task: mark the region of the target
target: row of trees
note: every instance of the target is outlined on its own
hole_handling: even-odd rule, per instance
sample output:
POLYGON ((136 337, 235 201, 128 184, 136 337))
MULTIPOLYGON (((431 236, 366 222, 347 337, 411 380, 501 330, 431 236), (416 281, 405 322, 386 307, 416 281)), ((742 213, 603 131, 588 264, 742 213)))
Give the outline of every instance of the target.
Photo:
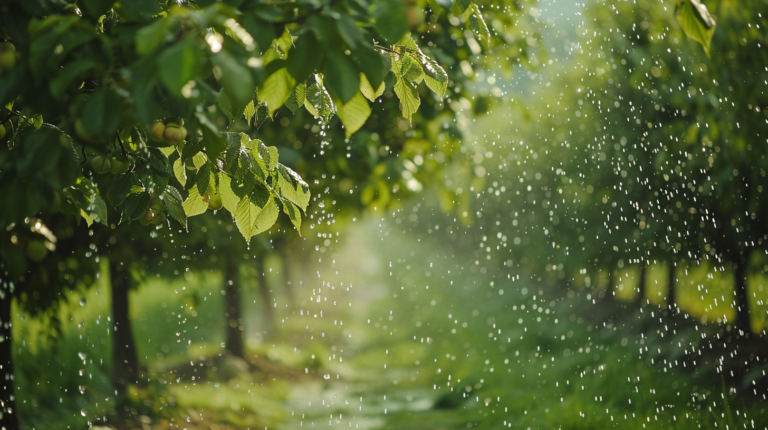
MULTIPOLYGON (((300 2, 278 5, 247 1, 214 2, 200 1, 177 5, 164 2, 40 2, 34 7, 22 1, 2 4, 0 92, 4 145, 0 150, 1 254, 4 273, 0 361, 12 382, 11 300, 16 297, 20 309, 33 315, 53 315, 66 289, 84 288, 97 277, 99 259, 108 258, 112 289, 113 347, 113 383, 117 393, 118 424, 127 419, 127 387, 144 379, 130 324, 129 293, 149 273, 170 277, 189 269, 223 271, 226 295, 227 351, 243 357, 239 272, 247 257, 254 258, 267 319, 272 305, 261 267, 267 253, 277 251, 285 255, 303 252, 293 228, 310 235, 315 226, 339 222, 368 207, 379 211, 396 203, 391 194, 406 195, 420 190, 422 181, 442 181, 445 167, 458 160, 462 121, 467 122, 466 105, 488 105, 465 84, 472 77, 470 60, 479 61, 481 52, 492 45, 513 64, 528 53, 511 37, 526 27, 512 25, 517 5, 509 1, 487 26, 479 5, 467 1, 410 4, 397 0, 380 2, 300 2), (270 232, 254 243, 252 236, 270 232), (225 209, 231 216, 212 214, 225 209)), ((18 428, 12 383, 3 386, 3 427, 18 428)))
MULTIPOLYGON (((768 236, 766 229, 766 138, 768 131, 764 107, 768 101, 764 93, 756 90, 768 77, 762 37, 754 28, 768 24, 760 13, 761 1, 735 8, 727 2, 708 2, 708 8, 717 18, 716 29, 697 16, 702 32, 691 40, 682 7, 675 12, 661 5, 619 2, 614 10, 599 5, 588 9, 595 22, 583 30, 572 58, 541 73, 548 79, 567 80, 556 89, 536 88, 547 106, 524 107, 534 129, 524 130, 514 121, 516 140, 509 143, 507 160, 488 167, 492 179, 500 178, 484 192, 497 194, 494 205, 481 208, 484 245, 503 250, 490 252, 492 257, 529 267, 540 276, 547 269, 574 278, 584 271, 594 279, 607 272, 608 289, 612 289, 618 268, 638 267, 639 302, 646 299, 646 268, 653 263, 669 267, 667 304, 676 306, 677 267, 684 262, 734 274, 735 327, 743 334, 762 330, 749 315, 755 292, 747 290, 747 276, 762 271, 768 236), (553 94, 566 84, 569 91, 553 94)), ((482 151, 498 149, 486 146, 482 151)))

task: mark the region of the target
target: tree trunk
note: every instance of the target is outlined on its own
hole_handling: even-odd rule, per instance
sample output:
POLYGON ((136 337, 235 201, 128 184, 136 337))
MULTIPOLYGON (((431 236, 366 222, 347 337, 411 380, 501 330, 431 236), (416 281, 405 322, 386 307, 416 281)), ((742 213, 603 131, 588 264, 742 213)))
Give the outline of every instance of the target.
POLYGON ((225 284, 225 317, 227 321, 226 330, 226 348, 232 355, 240 358, 244 358, 244 345, 243 338, 244 328, 241 313, 240 286, 239 265, 233 260, 228 258, 225 264, 224 282, 225 284))
POLYGON ((645 264, 642 264, 640 270, 638 282, 638 294, 637 301, 640 306, 645 306, 646 302, 646 282, 647 268, 645 264))
POLYGON ((676 289, 676 267, 674 261, 670 260, 669 263, 667 285, 668 290, 667 297, 667 304, 668 308, 674 312, 677 308, 676 289))
POLYGON ((0 428, 7 430, 18 430, 19 427, 14 386, 14 373, 12 351, 11 323, 12 295, 6 282, 0 292, 0 370, 3 374, 2 385, 2 390, 0 393, 0 400, 2 408, 2 415, 0 418, 0 428))
POLYGON ((264 270, 264 263, 265 255, 261 254, 256 257, 256 267, 258 279, 258 287, 263 307, 263 330, 265 339, 271 338, 274 333, 274 314, 273 303, 270 290, 266 280, 266 276, 264 270))
POLYGON ((746 250, 738 262, 734 264, 735 289, 736 309, 736 328, 740 330, 745 334, 751 334, 751 324, 749 308, 749 299, 747 289, 747 273, 750 251, 746 250))
POLYGON ((118 263, 109 262, 112 300, 113 336, 113 363, 112 380, 116 395, 116 407, 118 417, 126 417, 130 409, 127 390, 129 385, 139 383, 139 363, 131 323, 129 317, 129 292, 132 282, 130 270, 118 263))

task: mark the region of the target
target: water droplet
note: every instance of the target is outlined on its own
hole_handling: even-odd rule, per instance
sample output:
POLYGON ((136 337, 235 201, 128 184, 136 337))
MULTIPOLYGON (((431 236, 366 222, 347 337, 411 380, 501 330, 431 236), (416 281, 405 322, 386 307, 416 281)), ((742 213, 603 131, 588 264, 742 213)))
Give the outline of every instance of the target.
POLYGON ((79 305, 82 307, 84 307, 86 303, 86 302, 85 298, 81 298, 79 301, 79 305))
POLYGON ((85 410, 81 410, 81 412, 80 412, 83 417, 87 416, 86 415, 86 411, 85 410))

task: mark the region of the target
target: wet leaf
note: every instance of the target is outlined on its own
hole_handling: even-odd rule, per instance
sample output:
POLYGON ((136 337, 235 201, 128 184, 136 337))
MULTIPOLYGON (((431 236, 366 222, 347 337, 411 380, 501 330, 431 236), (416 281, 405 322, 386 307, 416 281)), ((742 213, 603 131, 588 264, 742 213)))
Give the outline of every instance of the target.
POLYGON ((394 91, 400 101, 400 106, 403 116, 411 122, 413 114, 417 111, 420 104, 420 98, 416 89, 413 85, 406 81, 401 77, 397 76, 394 91))
POLYGON ((382 95, 386 87, 384 82, 382 81, 378 88, 374 89, 364 74, 360 73, 360 90, 365 97, 372 102, 376 102, 376 99, 382 95))
POLYGON ((206 211, 208 207, 208 203, 203 200, 203 196, 198 191, 197 185, 193 185, 193 186, 189 191, 188 198, 183 202, 183 206, 184 212, 188 218, 190 217, 202 214, 206 211))
POLYGON ((168 213, 171 217, 175 219, 186 229, 187 225, 187 217, 183 206, 182 197, 179 191, 174 187, 168 186, 163 194, 163 202, 168 213))
POLYGON ((710 54, 710 43, 716 27, 716 23, 708 11, 705 5, 701 4, 698 0, 684 0, 677 4, 675 16, 681 27, 688 37, 700 43, 703 47, 708 58, 710 54))
POLYGON ((131 195, 126 198, 120 223, 123 224, 136 220, 143 216, 147 212, 151 199, 149 193, 143 192, 131 195))
POLYGON ((219 192, 221 195, 224 208, 228 210, 233 216, 236 212, 240 199, 232 190, 231 185, 231 179, 226 175, 222 175, 220 181, 219 192))
POLYGON ((259 91, 259 97, 261 101, 266 103, 269 115, 272 116, 277 109, 284 104, 292 92, 296 84, 295 80, 290 74, 286 68, 282 68, 275 72, 266 79, 259 91))
POLYGON ((348 138, 363 126, 365 122, 371 114, 371 110, 369 105, 362 93, 358 92, 350 101, 345 104, 340 106, 337 112, 338 117, 342 122, 345 128, 345 136, 348 138))

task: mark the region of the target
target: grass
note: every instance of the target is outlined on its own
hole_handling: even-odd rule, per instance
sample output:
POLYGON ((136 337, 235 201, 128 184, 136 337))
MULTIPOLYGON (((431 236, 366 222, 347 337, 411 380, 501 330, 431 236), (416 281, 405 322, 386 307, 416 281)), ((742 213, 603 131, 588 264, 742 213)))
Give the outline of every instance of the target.
MULTIPOLYGON (((727 294, 728 275, 710 276, 702 268, 679 268, 681 306, 697 294, 714 305, 690 310, 692 317, 672 319, 656 306, 665 295, 666 268, 652 265, 648 273, 648 291, 652 304, 638 313, 601 294, 599 278, 590 289, 577 279, 568 289, 558 280, 518 279, 480 268, 448 247, 438 249, 415 238, 392 236, 383 244, 360 241, 335 251, 319 280, 306 279, 297 292, 297 309, 290 313, 278 306, 279 331, 268 343, 260 335, 259 305, 254 289, 245 290, 244 301, 249 351, 255 363, 250 372, 235 372, 226 379, 209 364, 220 354, 223 337, 221 282, 219 275, 190 274, 173 282, 150 280, 131 295, 135 333, 142 362, 147 365, 154 383, 133 390, 137 411, 150 428, 166 428, 182 423, 190 429, 219 428, 283 428, 339 426, 368 429, 450 429, 483 428, 580 429, 611 428, 633 429, 746 428, 768 428, 768 416, 759 397, 765 394, 765 365, 740 349, 713 348, 729 333, 717 324, 700 324, 706 315, 710 323, 718 314, 727 316, 730 308, 713 298, 727 294), (751 387, 740 386, 726 373, 741 361, 748 361, 753 380, 757 382, 752 400, 745 395, 751 387), (179 368, 202 365, 201 378, 180 377, 179 368)), ((70 295, 58 313, 62 334, 51 340, 43 321, 27 317, 14 323, 18 348, 19 409, 26 428, 82 428, 110 411, 109 289, 101 280, 95 288, 70 295)), ((630 268, 622 272, 618 297, 631 302, 635 275, 630 268)), ((350 236, 366 237, 370 224, 350 236)), ((755 276, 752 291, 760 293, 761 280, 755 276)), ((274 286, 279 282, 278 267, 270 274, 274 286)))
MULTIPOLYGON (((366 345, 355 363, 358 368, 380 369, 392 392, 433 388, 422 394, 433 406, 423 411, 404 409, 388 417, 386 428, 539 428, 543 429, 650 428, 768 428, 768 416, 758 394, 747 401, 741 388, 732 381, 724 392, 720 384, 718 358, 737 366, 739 348, 710 352, 712 342, 702 338, 702 332, 713 339, 728 335, 723 326, 699 324, 719 314, 727 317, 732 310, 718 299, 718 306, 693 308, 691 318, 670 319, 662 309, 652 304, 641 313, 621 305, 621 301, 632 302, 636 275, 630 268, 622 272, 617 291, 618 301, 598 298, 600 290, 573 286, 566 290, 561 282, 508 279, 490 271, 484 275, 457 251, 445 246, 454 257, 406 237, 395 237, 396 248, 379 248, 381 262, 387 262, 389 293, 371 312, 366 345), (619 315, 606 320, 607 308, 614 308, 619 315)), ((681 307, 694 304, 693 295, 702 302, 728 293, 730 287, 728 275, 707 276, 706 268, 679 268, 681 307)), ((661 304, 667 271, 659 265, 648 270, 648 292, 652 303, 661 304)), ((764 373, 765 363, 750 356, 750 366, 764 373)), ((361 281, 373 285, 381 282, 381 273, 375 273, 361 281)))

